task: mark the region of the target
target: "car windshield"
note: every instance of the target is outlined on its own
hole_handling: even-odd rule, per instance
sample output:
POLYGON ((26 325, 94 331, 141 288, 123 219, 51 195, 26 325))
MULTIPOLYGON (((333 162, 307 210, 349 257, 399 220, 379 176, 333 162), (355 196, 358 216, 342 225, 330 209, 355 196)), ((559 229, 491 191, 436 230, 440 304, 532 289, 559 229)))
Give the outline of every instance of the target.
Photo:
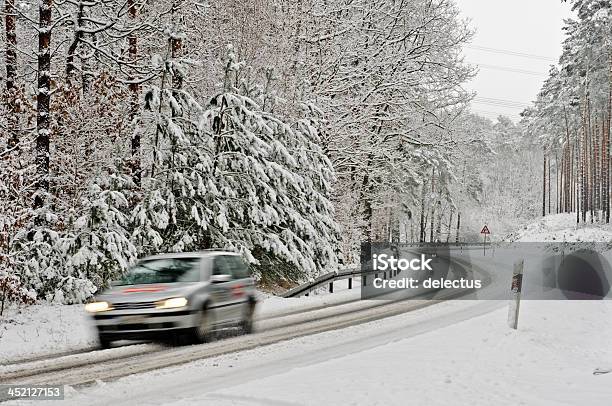
POLYGON ((148 260, 140 262, 130 269, 116 284, 120 286, 125 285, 186 282, 194 282, 199 280, 199 258, 168 258, 164 259, 148 260))

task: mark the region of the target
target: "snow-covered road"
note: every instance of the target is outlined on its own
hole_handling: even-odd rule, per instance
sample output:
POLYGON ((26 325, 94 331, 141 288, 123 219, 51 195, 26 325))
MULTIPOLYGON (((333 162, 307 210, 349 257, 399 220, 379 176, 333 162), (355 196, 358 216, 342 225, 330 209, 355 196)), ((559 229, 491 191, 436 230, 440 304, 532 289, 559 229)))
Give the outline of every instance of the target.
MULTIPOLYGON (((81 385, 101 380, 110 380, 127 375, 140 373, 232 352, 242 351, 298 337, 342 328, 412 311, 436 303, 430 300, 390 301, 377 300, 352 302, 327 308, 263 320, 259 323, 262 331, 248 336, 239 336, 202 345, 176 348, 148 347, 135 346, 103 351, 97 351, 23 364, 15 364, 0 368, 0 380, 8 383, 31 384, 48 384, 59 382, 70 385, 81 385)), ((458 293, 454 291, 447 291, 448 298, 455 297, 458 293)))
MULTIPOLYGON (((128 375, 176 365, 231 352, 242 351, 285 340, 359 324, 411 311, 436 303, 430 299, 410 300, 393 300, 392 294, 388 300, 356 300, 357 289, 334 295, 328 295, 329 299, 320 299, 301 306, 293 307, 288 304, 301 302, 284 300, 276 307, 273 300, 265 300, 258 317, 257 326, 259 333, 246 337, 234 337, 205 345, 183 348, 167 348, 157 345, 146 344, 101 351, 84 350, 79 352, 15 362, 0 367, 0 380, 8 383, 31 384, 41 384, 59 382, 69 385, 82 385, 101 380, 109 380, 128 375)), ((436 299, 443 300, 465 295, 468 290, 439 290, 435 295, 436 299)))
MULTIPOLYGON (((490 311, 501 306, 498 302, 466 302, 442 303, 400 316, 391 317, 386 321, 377 321, 271 345, 198 361, 180 366, 146 373, 123 378, 116 382, 103 384, 93 389, 80 389, 68 397, 67 404, 110 404, 160 404, 189 395, 193 396, 261 378, 287 372, 295 368, 312 365, 343 356, 354 354, 437 329, 490 311), (107 390, 116 386, 127 391, 107 390), (222 364, 227 368, 218 368, 222 364)), ((223 345, 226 349, 232 347, 232 340, 224 340, 223 345)))
POLYGON ((582 302, 532 301, 524 304, 519 331, 509 330, 506 325, 507 303, 496 301, 453 301, 377 321, 300 338, 233 354, 228 354, 179 366, 123 378, 117 381, 69 391, 63 405, 163 405, 180 406, 197 404, 228 405, 471 405, 573 405, 608 406, 612 397, 612 375, 593 376, 593 368, 612 364, 612 323, 601 323, 612 318, 612 302, 582 302))
MULTIPOLYGON (((64 356, 81 354, 93 351, 96 346, 96 336, 93 326, 82 305, 56 305, 43 303, 27 307, 5 309, 5 314, 0 320, 0 366, 4 366, 32 361, 45 360, 64 356)), ((256 318, 262 320, 325 308, 332 306, 358 301, 360 297, 359 289, 347 290, 345 284, 339 282, 333 295, 317 295, 306 297, 286 299, 261 293, 256 318)), ((359 280, 355 280, 358 287, 359 280)))
MULTIPOLYGON (((507 300, 471 300, 439 302, 416 300, 399 302, 354 300, 356 291, 327 296, 335 304, 311 302, 309 308, 287 308, 282 299, 268 301, 265 316, 260 317, 260 333, 250 336, 234 337, 200 346, 176 348, 128 347, 96 352, 97 360, 85 355, 78 366, 69 364, 76 359, 41 360, 43 373, 16 379, 21 383, 60 383, 77 386, 67 388, 65 405, 158 405, 183 406, 195 404, 230 405, 470 405, 526 405, 530 406, 579 405, 609 406, 612 395, 612 374, 594 375, 595 369, 612 369, 612 301, 525 301, 522 306, 518 332, 507 328, 507 300), (43 371, 59 362, 66 362, 65 368, 43 371), (110 360, 105 354, 119 354, 110 360)), ((9 377, 23 365, 15 364, 0 369, 0 380, 9 377)), ((490 272, 493 281, 501 277, 499 272, 490 272)))

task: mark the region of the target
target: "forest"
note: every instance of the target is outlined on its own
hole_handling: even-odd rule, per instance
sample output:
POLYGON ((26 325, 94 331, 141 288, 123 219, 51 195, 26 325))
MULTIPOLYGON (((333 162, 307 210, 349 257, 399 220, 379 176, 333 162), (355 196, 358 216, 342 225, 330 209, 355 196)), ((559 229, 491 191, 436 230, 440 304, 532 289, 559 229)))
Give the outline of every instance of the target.
POLYGON ((542 186, 524 180, 541 177, 542 155, 549 210, 571 210, 579 205, 583 221, 609 205, 609 170, 610 64, 607 37, 597 30, 585 35, 583 27, 605 17, 588 5, 607 2, 575 2, 582 17, 571 25, 561 70, 553 71, 536 103, 519 125, 501 116, 495 123, 469 112, 473 96, 464 85, 478 70, 464 61, 462 50, 474 33, 452 0, 377 1, 313 0, 157 0, 4 0, 2 33, 0 123, 0 286, 9 298, 26 302, 41 299, 65 303, 81 303, 122 274, 135 259, 152 253, 220 248, 242 253, 260 280, 278 284, 294 282, 358 262, 360 241, 454 242, 476 240, 483 219, 493 219, 498 231, 539 214, 542 186), (555 205, 550 204, 551 167, 557 172, 555 205))
POLYGON ((523 113, 523 125, 529 137, 537 140, 543 152, 540 165, 541 193, 541 215, 553 213, 576 213, 576 223, 610 223, 610 122, 612 114, 612 40, 611 1, 578 0, 571 2, 576 18, 566 21, 564 29, 566 37, 558 66, 553 66, 533 106, 523 113))

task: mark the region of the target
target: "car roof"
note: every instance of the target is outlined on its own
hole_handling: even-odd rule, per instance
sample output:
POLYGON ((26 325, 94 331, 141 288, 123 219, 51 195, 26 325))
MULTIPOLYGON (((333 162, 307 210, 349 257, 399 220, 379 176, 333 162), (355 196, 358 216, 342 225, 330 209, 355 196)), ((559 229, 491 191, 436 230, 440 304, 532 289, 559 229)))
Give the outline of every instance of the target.
POLYGON ((176 258, 200 258, 220 255, 237 256, 241 255, 234 252, 225 251, 218 249, 212 249, 210 250, 205 250, 194 252, 167 253, 166 253, 149 256, 139 259, 140 261, 149 260, 163 259, 176 258))

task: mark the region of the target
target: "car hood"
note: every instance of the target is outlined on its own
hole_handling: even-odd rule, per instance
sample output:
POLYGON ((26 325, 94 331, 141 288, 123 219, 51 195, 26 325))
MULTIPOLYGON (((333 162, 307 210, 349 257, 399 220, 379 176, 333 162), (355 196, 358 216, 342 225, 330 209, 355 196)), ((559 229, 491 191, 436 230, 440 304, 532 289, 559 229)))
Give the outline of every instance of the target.
POLYGON ((199 287, 202 283, 161 283, 157 284, 151 284, 129 285, 114 286, 97 296, 97 300, 102 300, 112 302, 130 303, 131 302, 144 302, 161 300, 173 297, 188 296, 199 287))

